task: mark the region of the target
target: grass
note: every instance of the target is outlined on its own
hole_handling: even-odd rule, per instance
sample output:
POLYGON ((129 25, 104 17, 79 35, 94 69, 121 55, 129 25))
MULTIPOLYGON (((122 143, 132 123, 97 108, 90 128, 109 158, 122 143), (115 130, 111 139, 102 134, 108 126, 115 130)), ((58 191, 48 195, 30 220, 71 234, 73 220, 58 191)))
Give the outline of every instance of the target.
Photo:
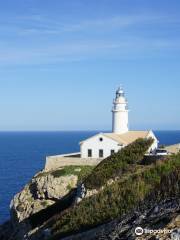
POLYGON ((91 173, 94 167, 95 166, 83 166, 75 165, 71 165, 69 166, 65 166, 60 169, 55 170, 47 172, 41 172, 34 177, 34 179, 47 176, 50 174, 54 176, 56 178, 63 176, 74 175, 78 176, 78 182, 80 182, 87 176, 91 173))
POLYGON ((90 174, 94 167, 92 166, 76 166, 70 165, 72 166, 66 166, 61 169, 56 170, 50 173, 56 178, 63 176, 74 175, 78 176, 78 182, 84 181, 83 180, 86 176, 90 174))
POLYGON ((85 199, 77 205, 68 209, 62 214, 57 215, 55 219, 51 219, 48 226, 52 231, 53 237, 51 237, 52 240, 61 239, 59 238, 76 232, 85 230, 104 223, 123 215, 135 208, 147 198, 149 197, 150 201, 159 201, 164 198, 172 195, 177 196, 180 192, 180 154, 166 158, 166 160, 158 161, 158 163, 145 167, 143 171, 136 171, 123 180, 125 181, 120 180, 115 182, 109 186, 107 186, 97 194, 85 199))

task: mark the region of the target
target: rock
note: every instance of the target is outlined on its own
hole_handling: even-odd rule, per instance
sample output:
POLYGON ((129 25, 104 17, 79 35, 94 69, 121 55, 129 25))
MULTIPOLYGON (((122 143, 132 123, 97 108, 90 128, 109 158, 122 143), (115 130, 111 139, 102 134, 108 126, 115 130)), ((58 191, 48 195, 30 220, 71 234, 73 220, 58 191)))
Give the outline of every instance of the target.
POLYGON ((73 171, 78 172, 82 171, 81 170, 81 168, 77 168, 73 171))
POLYGON ((5 222, 3 225, 0 225, 0 240, 4 240, 9 239, 12 231, 13 231, 13 227, 10 221, 5 222))
POLYGON ((154 209, 154 213, 157 214, 159 211, 159 209, 157 205, 154 209))
POLYGON ((38 198, 47 199, 57 200, 60 199, 69 192, 70 189, 68 188, 75 188, 77 183, 78 177, 75 175, 70 175, 58 177, 54 177, 52 174, 46 175, 48 176, 37 178, 38 179, 32 181, 35 181, 36 188, 36 192, 38 196, 38 198))
POLYGON ((51 235, 51 233, 49 229, 48 228, 44 230, 44 235, 45 239, 50 237, 51 235))
POLYGON ((22 191, 15 195, 10 204, 10 211, 12 220, 14 225, 15 225, 24 220, 33 214, 51 205, 63 197, 73 188, 77 186, 78 177, 75 175, 71 175, 56 177, 53 176, 52 172, 48 173, 41 172, 38 174, 36 174, 34 178, 24 187, 22 191))
MULTIPOLYGON (((178 229, 173 230, 173 232, 171 234, 171 239, 174 240, 179 240, 180 238, 180 228, 178 229)), ((178 217, 180 217, 179 215, 178 217)))
POLYGON ((81 239, 92 240, 97 239, 101 240, 105 239, 118 240, 126 240, 124 239, 133 240, 165 240, 169 239, 176 240, 180 240, 180 213, 179 215, 180 207, 180 199, 168 199, 161 202, 154 206, 148 206, 138 211, 137 210, 133 211, 118 219, 116 219, 110 222, 96 227, 84 232, 76 234, 63 238, 63 240, 77 240, 81 239), (140 237, 135 234, 135 227, 141 227, 148 230, 166 230, 165 232, 159 233, 158 231, 153 233, 148 232, 144 232, 140 237), (156 224, 166 218, 167 216, 169 220, 162 228, 157 226, 156 224), (155 208, 159 210, 154 212, 154 211, 155 208))
POLYGON ((75 200, 74 199, 75 203, 79 203, 82 199, 86 197, 86 189, 84 184, 80 184, 77 188, 75 200))

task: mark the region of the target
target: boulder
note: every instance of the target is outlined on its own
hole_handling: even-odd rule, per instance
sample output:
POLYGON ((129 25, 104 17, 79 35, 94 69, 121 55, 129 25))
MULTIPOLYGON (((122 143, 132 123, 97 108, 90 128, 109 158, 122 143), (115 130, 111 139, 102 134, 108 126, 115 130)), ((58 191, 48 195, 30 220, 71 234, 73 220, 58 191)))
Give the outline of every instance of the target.
POLYGON ((15 225, 24 220, 35 213, 51 205, 63 197, 73 188, 77 186, 78 177, 75 175, 70 175, 55 177, 51 172, 47 173, 41 172, 34 176, 30 182, 23 188, 21 192, 17 193, 12 200, 10 204, 10 211, 12 220, 15 225))

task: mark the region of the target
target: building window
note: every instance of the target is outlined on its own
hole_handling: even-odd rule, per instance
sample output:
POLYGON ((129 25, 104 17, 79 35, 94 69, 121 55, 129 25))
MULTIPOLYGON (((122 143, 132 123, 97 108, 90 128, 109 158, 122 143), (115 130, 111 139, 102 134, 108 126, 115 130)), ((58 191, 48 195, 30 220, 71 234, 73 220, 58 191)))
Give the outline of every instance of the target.
POLYGON ((88 157, 92 157, 92 149, 88 149, 88 157))
POLYGON ((99 141, 103 141, 103 138, 101 137, 100 136, 99 141))
POLYGON ((115 153, 115 150, 112 149, 111 151, 111 155, 115 153))
POLYGON ((103 158, 103 154, 104 156, 103 151, 101 148, 99 151, 99 158, 103 158))

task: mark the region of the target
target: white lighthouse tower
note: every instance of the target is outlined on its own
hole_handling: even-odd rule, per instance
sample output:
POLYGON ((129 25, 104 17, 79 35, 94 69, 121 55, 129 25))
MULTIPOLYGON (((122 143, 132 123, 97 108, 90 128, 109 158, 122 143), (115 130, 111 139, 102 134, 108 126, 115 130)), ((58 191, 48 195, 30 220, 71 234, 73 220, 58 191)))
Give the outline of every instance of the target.
MULTIPOLYGON (((147 139, 152 137, 154 141, 147 151, 148 153, 153 152, 158 148, 158 140, 152 130, 141 131, 133 130, 129 131, 128 126, 128 104, 121 86, 116 92, 116 96, 113 102, 112 115, 113 119, 112 124, 112 132, 104 132, 106 133, 101 132, 94 135, 80 142, 80 152, 66 154, 64 155, 51 156, 46 158, 46 165, 45 170, 57 169, 57 167, 62 167, 63 162, 69 162, 66 165, 72 165, 76 164, 83 165, 96 165, 104 159, 122 150, 122 149, 135 141, 140 138, 147 139), (66 161, 68 157, 68 161, 66 161)), ((109 158, 108 160, 114 160, 109 158)))
POLYGON ((116 92, 116 97, 113 102, 112 117, 112 132, 118 134, 122 134, 128 132, 128 103, 125 97, 124 91, 123 90, 121 86, 116 92))

